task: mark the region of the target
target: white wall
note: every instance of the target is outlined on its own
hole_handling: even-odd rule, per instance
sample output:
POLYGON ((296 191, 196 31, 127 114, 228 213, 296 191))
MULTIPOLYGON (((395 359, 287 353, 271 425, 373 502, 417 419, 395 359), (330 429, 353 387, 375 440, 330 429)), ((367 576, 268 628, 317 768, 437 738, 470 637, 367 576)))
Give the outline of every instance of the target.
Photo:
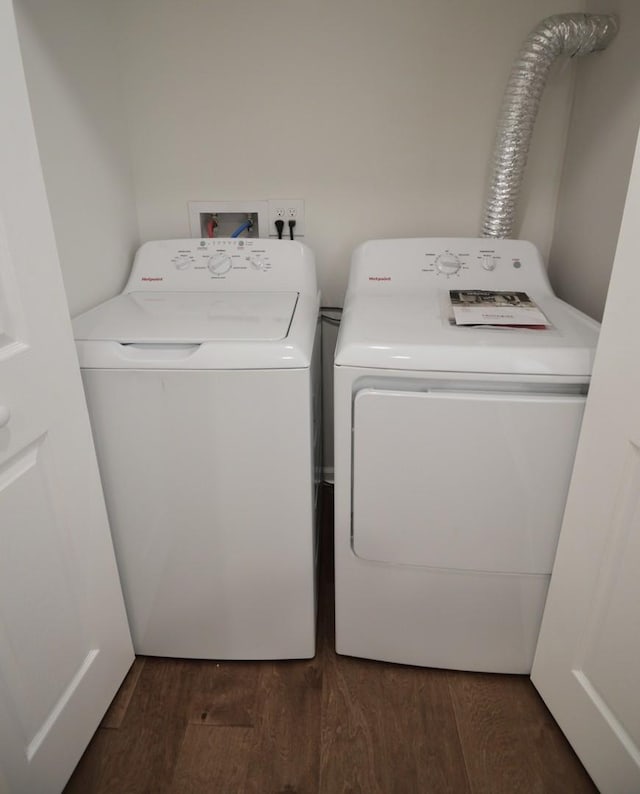
POLYGON ((555 289, 562 297, 597 319, 601 319, 613 261, 640 120, 640 3, 636 0, 587 0, 587 10, 594 13, 618 13, 620 17, 620 32, 607 51, 581 60, 578 65, 575 98, 567 144, 567 150, 557 212, 556 225, 550 259, 550 276, 555 289))
MULTIPOLYGON (((529 30, 548 14, 584 10, 584 0, 271 0, 16 0, 24 57, 39 144, 70 307, 74 314, 120 291, 138 239, 189 236, 188 200, 303 198, 306 204, 307 241, 316 252, 324 304, 342 304, 351 251, 360 241, 375 237, 438 235, 477 235, 479 231, 497 115, 512 61, 529 30)), ((536 243, 546 256, 550 248, 572 98, 574 65, 565 60, 553 71, 540 108, 515 233, 536 243)), ((329 396, 334 330, 327 327, 324 373, 329 396)), ((326 456, 331 459, 331 412, 327 399, 326 456)))
MULTIPOLYGON (((38 144, 70 311, 75 314, 113 295, 122 288, 138 239, 138 230, 125 111, 122 95, 112 10, 104 0, 16 0, 15 6, 24 63, 38 144)), ((33 217, 33 230, 37 234, 39 218, 33 217)))
MULTIPOLYGON (((376 0, 129 0, 121 5, 122 64, 129 115, 140 228, 142 239, 188 235, 187 200, 299 197, 306 201, 307 241, 316 251, 324 303, 335 305, 342 302, 351 251, 357 243, 372 237, 478 234, 496 119, 512 60, 528 31, 547 14, 580 9, 583 0, 376 0)), ((572 68, 566 64, 555 72, 544 97, 531 155, 518 232, 549 251, 570 106, 572 68)))

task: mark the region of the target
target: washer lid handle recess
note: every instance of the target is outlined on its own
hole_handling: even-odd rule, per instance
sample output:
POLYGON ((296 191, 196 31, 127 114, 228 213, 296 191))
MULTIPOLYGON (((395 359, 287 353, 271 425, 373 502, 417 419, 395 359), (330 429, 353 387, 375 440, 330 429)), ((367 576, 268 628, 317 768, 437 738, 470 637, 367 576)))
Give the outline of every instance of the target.
POLYGON ((162 344, 158 343, 118 343, 120 350, 120 355, 124 358, 134 361, 137 360, 172 361, 188 358, 200 349, 201 343, 179 343, 175 344, 171 343, 162 344))

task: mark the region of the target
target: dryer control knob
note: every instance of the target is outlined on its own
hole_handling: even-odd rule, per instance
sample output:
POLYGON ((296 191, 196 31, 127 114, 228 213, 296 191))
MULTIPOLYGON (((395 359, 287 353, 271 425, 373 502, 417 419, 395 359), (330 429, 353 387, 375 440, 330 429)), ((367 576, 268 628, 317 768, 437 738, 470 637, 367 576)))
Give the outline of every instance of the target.
POLYGON ((215 275, 222 275, 226 273, 231 269, 232 263, 231 258, 227 255, 223 253, 216 253, 208 260, 208 269, 215 275))
POLYGON ((452 275, 457 273, 460 269, 461 263, 458 257, 454 254, 446 252, 439 255, 436 260, 436 267, 439 272, 446 275, 452 275))

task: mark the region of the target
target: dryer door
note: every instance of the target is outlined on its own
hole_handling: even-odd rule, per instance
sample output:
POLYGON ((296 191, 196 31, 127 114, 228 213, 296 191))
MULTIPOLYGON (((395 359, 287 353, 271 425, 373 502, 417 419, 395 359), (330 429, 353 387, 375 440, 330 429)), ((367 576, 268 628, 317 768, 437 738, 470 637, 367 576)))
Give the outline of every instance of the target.
POLYGON ((371 561, 462 570, 542 574, 551 572, 585 403, 585 396, 514 392, 433 390, 417 392, 365 389, 358 392, 354 401, 353 509, 352 544, 355 555, 371 561))

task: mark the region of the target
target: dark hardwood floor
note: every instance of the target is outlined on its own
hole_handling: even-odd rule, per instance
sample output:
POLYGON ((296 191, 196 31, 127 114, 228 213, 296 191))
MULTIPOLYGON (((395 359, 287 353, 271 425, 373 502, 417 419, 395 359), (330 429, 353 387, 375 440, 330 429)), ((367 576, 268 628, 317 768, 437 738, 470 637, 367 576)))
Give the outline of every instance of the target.
POLYGON ((465 794, 578 794, 597 791, 527 677, 464 673, 387 664, 338 656, 333 649, 332 524, 331 488, 324 489, 321 523, 325 532, 321 565, 318 652, 313 660, 274 662, 225 662, 138 658, 65 789, 68 794, 166 794, 338 794, 346 791, 367 794, 465 794))

